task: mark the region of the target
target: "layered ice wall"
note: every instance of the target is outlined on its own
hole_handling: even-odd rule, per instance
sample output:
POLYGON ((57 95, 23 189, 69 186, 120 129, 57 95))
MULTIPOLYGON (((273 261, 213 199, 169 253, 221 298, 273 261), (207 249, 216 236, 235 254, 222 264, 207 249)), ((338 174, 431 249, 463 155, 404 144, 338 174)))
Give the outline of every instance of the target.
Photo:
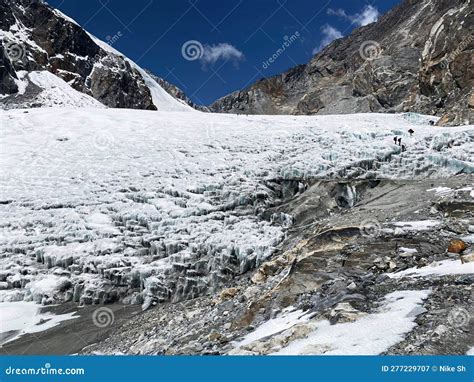
MULTIPOLYGON (((270 256, 278 247, 292 221, 291 216, 266 217, 265 210, 298 192, 304 192, 306 182, 314 178, 402 178, 441 177, 474 172, 474 126, 443 128, 429 126, 429 117, 400 115, 370 115, 295 117, 246 116, 100 109, 89 110, 41 109, 24 111, 5 111, 0 114, 1 136, 0 173, 0 301, 28 300, 48 304, 56 301, 71 300, 83 304, 120 301, 149 305, 156 302, 181 300, 196 297, 220 287, 228 280, 251 269, 270 256), (406 150, 394 142, 394 136, 401 138, 406 150), (411 127, 415 132, 412 138, 407 132, 411 127)), ((351 190, 344 190, 345 200, 351 201, 351 190)))

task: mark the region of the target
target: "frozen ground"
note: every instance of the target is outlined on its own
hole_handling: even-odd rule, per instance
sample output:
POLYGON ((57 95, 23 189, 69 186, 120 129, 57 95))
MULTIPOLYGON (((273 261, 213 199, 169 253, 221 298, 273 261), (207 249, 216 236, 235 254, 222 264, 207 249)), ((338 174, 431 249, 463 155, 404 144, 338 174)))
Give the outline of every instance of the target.
MULTIPOLYGON (((0 301, 33 301, 44 304, 70 300, 83 304, 118 301, 143 304, 145 308, 157 302, 178 301, 198 296, 218 288, 231 278, 259 265, 273 253, 285 236, 285 230, 291 223, 291 217, 279 214, 269 217, 262 214, 266 207, 278 205, 286 196, 275 190, 274 184, 297 182, 301 188, 306 178, 406 178, 445 177, 459 173, 473 173, 474 126, 442 128, 429 126, 427 117, 408 115, 355 115, 302 117, 284 116, 244 116, 191 113, 96 109, 37 109, 3 111, 0 115, 1 134, 0 255, 0 301), (406 153, 392 140, 399 135, 407 148, 406 153), (412 138, 406 133, 411 127, 416 131, 412 138)), ((414 226, 399 223, 403 229, 421 229, 427 221, 414 226)))

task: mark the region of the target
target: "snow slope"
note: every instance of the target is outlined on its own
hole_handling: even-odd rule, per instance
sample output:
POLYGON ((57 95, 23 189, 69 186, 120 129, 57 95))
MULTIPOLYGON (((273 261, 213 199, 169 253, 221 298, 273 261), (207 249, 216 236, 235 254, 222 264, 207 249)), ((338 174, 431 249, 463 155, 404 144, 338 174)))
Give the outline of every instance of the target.
POLYGON ((83 93, 77 91, 62 79, 47 71, 35 71, 28 73, 24 71, 19 73, 20 81, 30 81, 41 89, 41 92, 34 97, 30 102, 40 104, 44 107, 55 107, 100 108, 105 108, 104 105, 92 97, 83 93))
POLYGON ((191 298, 220 286, 225 279, 254 267, 271 255, 284 237, 286 229, 275 220, 265 220, 258 212, 279 198, 272 189, 271 182, 316 177, 366 177, 409 178, 450 176, 460 171, 473 172, 474 126, 442 128, 408 120, 402 115, 274 116, 249 116, 105 109, 34 109, 27 112, 15 110, 1 112, 0 161, 0 301, 31 300, 44 303, 70 299, 86 304, 103 299, 119 299, 147 305, 155 299, 162 301, 191 298), (392 139, 397 134, 406 139, 408 150, 402 154, 392 139), (413 139, 406 135, 409 128, 416 130, 413 139))

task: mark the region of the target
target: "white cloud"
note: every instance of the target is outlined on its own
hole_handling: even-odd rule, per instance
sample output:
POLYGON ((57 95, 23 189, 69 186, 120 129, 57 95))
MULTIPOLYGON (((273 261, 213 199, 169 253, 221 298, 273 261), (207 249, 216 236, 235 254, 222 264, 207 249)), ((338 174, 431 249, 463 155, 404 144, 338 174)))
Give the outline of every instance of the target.
POLYGON ((348 19, 350 18, 344 10, 340 8, 336 10, 332 9, 333 8, 328 8, 327 10, 327 14, 329 15, 333 15, 341 17, 348 19))
POLYGON ((321 30, 323 37, 319 46, 313 50, 313 54, 317 53, 330 43, 335 40, 343 37, 342 33, 340 31, 328 24, 325 24, 321 29, 321 30))
POLYGON ((368 5, 363 9, 362 13, 355 15, 357 16, 355 21, 358 25, 363 26, 367 25, 376 21, 377 21, 380 15, 378 9, 370 5, 368 5))
POLYGON ((210 45, 205 45, 200 60, 204 65, 213 64, 220 60, 227 60, 238 61, 244 59, 244 54, 232 45, 227 43, 218 43, 220 44, 209 46, 210 45))
POLYGON ((377 8, 371 5, 366 5, 361 12, 353 15, 348 15, 344 9, 340 9, 334 10, 330 8, 326 11, 328 15, 333 15, 341 17, 346 19, 350 21, 358 26, 364 26, 369 24, 378 20, 380 13, 377 8))

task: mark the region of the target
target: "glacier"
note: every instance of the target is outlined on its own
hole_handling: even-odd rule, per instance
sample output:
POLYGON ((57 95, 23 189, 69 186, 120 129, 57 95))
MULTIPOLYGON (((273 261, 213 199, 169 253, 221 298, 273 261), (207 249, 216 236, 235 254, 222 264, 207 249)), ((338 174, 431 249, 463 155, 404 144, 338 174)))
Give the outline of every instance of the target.
MULTIPOLYGON (((310 179, 410 179, 446 177, 461 173, 472 174, 474 167, 474 126, 432 127, 429 116, 398 114, 369 114, 322 116, 253 116, 176 112, 66 107, 1 111, 0 191, 0 302, 31 301, 46 305, 70 300, 83 305, 120 301, 148 307, 159 302, 186 300, 214 291, 231 279, 256 267, 271 256, 283 240, 292 223, 292 217, 285 214, 266 215, 265 211, 297 193, 302 193, 310 179), (392 139, 399 136, 408 149, 404 152, 392 139), (412 138, 407 132, 410 128, 416 131, 412 138)), ((351 200, 353 190, 346 190, 347 198, 351 200)))

